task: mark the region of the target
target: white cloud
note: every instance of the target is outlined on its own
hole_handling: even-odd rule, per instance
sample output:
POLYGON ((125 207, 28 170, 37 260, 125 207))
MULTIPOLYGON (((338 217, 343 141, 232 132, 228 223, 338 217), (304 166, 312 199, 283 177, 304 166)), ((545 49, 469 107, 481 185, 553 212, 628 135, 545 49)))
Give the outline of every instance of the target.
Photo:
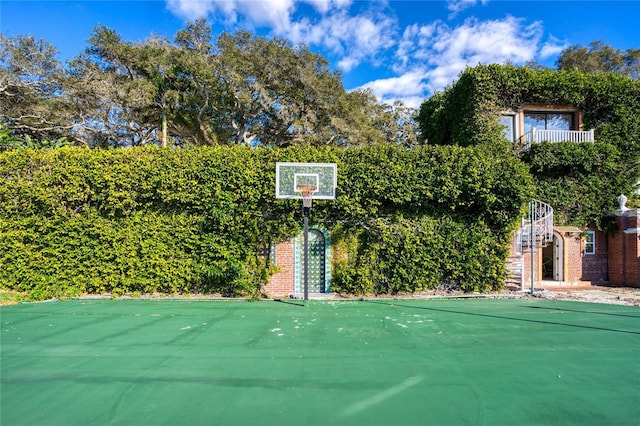
POLYGON ((350 6, 352 2, 351 0, 303 0, 304 2, 312 5, 319 13, 324 14, 335 8, 342 9, 350 6))
POLYGON ((376 80, 368 83, 360 87, 360 89, 370 89, 381 102, 392 103, 396 100, 400 100, 407 106, 417 108, 425 98, 424 94, 428 86, 425 78, 427 74, 427 70, 418 68, 396 77, 376 80))
POLYGON ((310 46, 317 46, 337 56, 337 66, 346 73, 364 61, 375 62, 379 54, 394 45, 396 41, 396 19, 384 13, 389 10, 380 10, 380 5, 373 5, 354 15, 350 13, 351 0, 167 0, 167 6, 174 14, 190 19, 214 15, 231 23, 243 23, 252 26, 269 28, 274 35, 287 39, 295 44, 304 43, 310 46), (318 13, 314 15, 294 18, 295 10, 300 3, 310 4, 318 13))
POLYGON ((276 30, 281 30, 288 27, 291 22, 291 14, 295 7, 296 0, 262 0, 258 1, 244 0, 166 0, 167 7, 173 13, 183 18, 191 20, 206 17, 213 14, 220 14, 226 21, 234 23, 242 19, 259 26, 261 25, 268 26, 276 30))
POLYGON ((239 2, 243 7, 239 10, 254 23, 258 25, 265 25, 271 27, 277 32, 285 31, 291 26, 291 14, 294 10, 295 4, 295 0, 270 0, 266 1, 261 1, 239 2))
POLYGON ((405 72, 416 67, 422 68, 429 66, 425 76, 428 81, 427 88, 429 92, 440 90, 452 82, 467 65, 474 66, 478 64, 505 63, 523 64, 535 58, 542 33, 542 27, 539 21, 525 26, 522 19, 509 16, 501 20, 479 21, 475 19, 468 19, 462 25, 452 28, 440 20, 425 26, 415 25, 407 28, 404 33, 397 52, 398 63, 395 68, 397 72, 405 72))
POLYGON ((380 54, 395 45, 396 23, 395 19, 376 12, 370 11, 358 15, 350 16, 348 9, 339 9, 323 16, 317 20, 303 19, 292 24, 288 30, 278 34, 296 43, 304 43, 311 46, 320 46, 340 58, 337 63, 339 68, 347 72, 364 61, 375 62, 380 54))
POLYGON ((567 49, 570 45, 567 41, 562 41, 553 36, 550 36, 548 41, 544 43, 540 49, 539 55, 541 59, 546 59, 560 54, 563 50, 567 49))
POLYGON ((347 72, 358 66, 360 62, 361 61, 357 58, 346 56, 338 61, 337 63, 337 67, 342 70, 346 72, 347 72))
MULTIPOLYGON (((166 4, 169 11, 180 17, 192 20, 199 18, 205 17, 216 10, 216 2, 213 0, 166 0, 166 4)), ((231 1, 228 5, 232 5, 231 1)))
MULTIPOLYGON (((475 6, 479 1, 477 0, 447 0, 447 8, 451 13, 449 16, 450 19, 456 16, 460 12, 464 10, 475 6)), ((483 5, 487 4, 488 0, 480 0, 480 2, 483 5)))

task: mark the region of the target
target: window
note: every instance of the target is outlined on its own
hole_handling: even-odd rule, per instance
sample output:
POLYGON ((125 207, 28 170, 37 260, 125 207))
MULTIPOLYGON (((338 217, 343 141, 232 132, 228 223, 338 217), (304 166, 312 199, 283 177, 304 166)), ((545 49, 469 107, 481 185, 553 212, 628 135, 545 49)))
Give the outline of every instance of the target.
POLYGON ((566 112, 531 112, 525 111, 524 116, 524 132, 527 133, 533 130, 534 128, 540 130, 574 130, 574 113, 566 112))
POLYGON ((593 231, 586 231, 585 236, 584 254, 595 254, 595 232, 593 231))
POLYGON ((500 116, 500 124, 503 126, 504 136, 510 141, 514 143, 517 137, 516 134, 515 117, 516 118, 515 114, 504 114, 500 116))

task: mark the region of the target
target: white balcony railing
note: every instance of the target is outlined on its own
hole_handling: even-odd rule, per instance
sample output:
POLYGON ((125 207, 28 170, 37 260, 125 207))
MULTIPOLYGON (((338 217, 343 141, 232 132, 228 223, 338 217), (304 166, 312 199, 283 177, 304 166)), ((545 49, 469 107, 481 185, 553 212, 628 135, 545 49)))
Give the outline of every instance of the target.
POLYGON ((586 131, 560 130, 542 130, 534 128, 523 136, 523 141, 525 149, 529 149, 533 143, 540 143, 544 141, 555 143, 558 142, 575 142, 579 143, 584 142, 595 142, 595 136, 593 129, 586 131))

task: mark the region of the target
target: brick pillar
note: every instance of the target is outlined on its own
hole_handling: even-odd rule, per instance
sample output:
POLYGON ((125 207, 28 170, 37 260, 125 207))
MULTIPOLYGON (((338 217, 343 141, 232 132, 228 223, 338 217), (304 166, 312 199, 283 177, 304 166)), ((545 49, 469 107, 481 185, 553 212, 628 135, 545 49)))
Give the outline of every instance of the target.
POLYGON ((617 286, 640 287, 640 209, 622 209, 615 212, 618 227, 615 233, 609 236, 609 258, 608 263, 609 271, 609 280, 612 284, 617 286))

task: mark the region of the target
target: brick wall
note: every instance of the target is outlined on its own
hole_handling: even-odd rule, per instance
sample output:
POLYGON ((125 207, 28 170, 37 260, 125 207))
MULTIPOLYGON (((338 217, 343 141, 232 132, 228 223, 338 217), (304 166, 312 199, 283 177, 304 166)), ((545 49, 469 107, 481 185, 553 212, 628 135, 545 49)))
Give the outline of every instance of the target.
MULTIPOLYGON (((586 281, 596 283, 606 282, 608 278, 608 243, 606 234, 591 228, 595 233, 596 250, 595 254, 584 254, 584 239, 581 232, 577 229, 573 231, 563 231, 560 226, 554 233, 555 238, 562 238, 563 255, 562 261, 563 271, 560 281, 569 282, 586 281)), ((524 273, 524 283, 526 288, 531 285, 531 253, 525 253, 522 257, 524 273)), ((543 273, 542 265, 543 259, 543 249, 536 247, 536 282, 542 281, 543 273)), ((518 257, 513 246, 511 250, 511 255, 514 259, 518 257)))
POLYGON ((599 231, 594 228, 587 229, 595 233, 595 254, 585 254, 585 242, 583 238, 580 249, 581 257, 580 262, 582 267, 582 271, 580 280, 585 281, 589 281, 595 283, 602 283, 608 281, 608 264, 609 260, 608 243, 608 237, 607 233, 599 231))
POLYGON ((275 265, 279 266, 279 271, 273 275, 269 282, 264 289, 266 294, 270 297, 279 297, 288 296, 294 293, 295 256, 294 249, 294 240, 278 243, 275 248, 275 265))
POLYGON ((561 281, 572 282, 582 281, 583 276, 583 260, 582 235, 574 233, 562 233, 562 237, 564 241, 564 260, 563 258, 564 275, 561 281))
MULTIPOLYGON (((526 288, 530 288, 531 284, 531 253, 529 252, 523 255, 523 265, 524 283, 526 288)), ((536 265, 535 280, 537 282, 539 282, 542 275, 542 254, 541 250, 537 248, 536 250, 535 267, 536 265)))
POLYGON ((617 218, 618 229, 614 234, 610 235, 608 240, 609 254, 609 280, 611 284, 619 286, 640 287, 640 235, 638 231, 640 227, 640 209, 629 209, 631 210, 618 211, 614 214, 617 218))

